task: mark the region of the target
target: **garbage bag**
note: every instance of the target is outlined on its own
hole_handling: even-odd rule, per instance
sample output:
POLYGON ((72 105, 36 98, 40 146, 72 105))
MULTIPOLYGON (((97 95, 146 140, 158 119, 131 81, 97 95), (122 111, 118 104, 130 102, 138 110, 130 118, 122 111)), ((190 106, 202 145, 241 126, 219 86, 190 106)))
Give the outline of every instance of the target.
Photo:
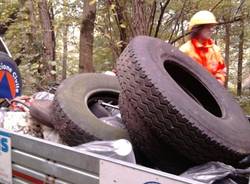
POLYGON ((45 125, 41 125, 43 135, 43 139, 51 142, 62 144, 64 144, 57 130, 54 129, 46 126, 45 125))
POLYGON ((32 95, 32 98, 36 100, 49 100, 53 101, 55 95, 51 93, 44 91, 42 92, 38 92, 32 95))
POLYGON ((104 122, 104 123, 109 125, 118 127, 123 128, 125 128, 125 126, 122 122, 121 118, 120 118, 116 116, 111 116, 109 117, 105 117, 99 118, 100 120, 104 122))
MULTIPOLYGON (((122 121, 121 114, 119 109, 111 109, 107 112, 111 113, 107 116, 101 117, 99 119, 104 122, 104 123, 109 125, 118 127, 126 129, 124 128, 126 128, 124 123, 122 121)), ((100 114, 100 111, 99 112, 100 114)))
POLYGON ((5 111, 1 110, 0 111, 0 128, 3 128, 4 124, 5 111))
POLYGON ((85 151, 98 154, 112 158, 118 159, 121 160, 132 163, 136 163, 135 158, 135 156, 132 148, 132 144, 127 140, 123 139, 118 139, 120 140, 110 141, 96 141, 87 143, 74 147, 76 149, 80 151, 85 151))
POLYGON ((250 174, 250 168, 244 169, 236 169, 233 167, 220 162, 209 162, 205 164, 204 165, 196 166, 187 170, 187 171, 180 175, 183 177, 198 181, 205 183, 212 184, 240 184, 248 183, 248 179, 250 174))
POLYGON ((1 127, 7 130, 22 134, 30 135, 31 136, 41 138, 43 137, 41 128, 38 123, 37 123, 33 121, 32 120, 28 112, 21 112, 7 111, 5 112, 1 112, 0 115, 0 119, 2 120, 0 124, 1 124, 1 127))
MULTIPOLYGON (((103 102, 99 100, 99 101, 93 104, 89 107, 92 113, 98 118, 108 117, 112 116, 116 116, 120 118, 121 120, 121 117, 120 110, 113 107, 117 107, 115 106, 111 107, 107 106, 103 106, 102 104, 103 102)), ((113 105, 111 104, 110 104, 111 106, 113 105)), ((106 104, 108 104, 107 102, 106 104)))
MULTIPOLYGON (((42 131, 44 141, 45 140, 47 140, 55 143, 64 144, 62 140, 59 135, 58 131, 53 128, 48 127, 41 124, 40 124, 42 131)), ((40 92, 38 92, 32 95, 32 98, 35 100, 46 100, 53 101, 55 95, 51 93, 44 91, 40 92)))
POLYGON ((106 117, 111 116, 111 113, 104 107, 100 104, 99 103, 95 103, 89 107, 92 113, 98 118, 106 117))

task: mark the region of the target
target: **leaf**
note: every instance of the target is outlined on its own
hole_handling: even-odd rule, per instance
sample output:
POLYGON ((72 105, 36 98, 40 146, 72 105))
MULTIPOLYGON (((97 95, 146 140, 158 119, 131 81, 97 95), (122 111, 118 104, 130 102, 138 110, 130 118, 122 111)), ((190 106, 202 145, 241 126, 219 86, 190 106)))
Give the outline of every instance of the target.
POLYGON ((122 46, 123 41, 119 41, 115 44, 119 47, 123 47, 122 46))
POLYGON ((150 5, 152 5, 153 4, 155 0, 145 0, 146 3, 150 5))
POLYGON ((125 29, 126 27, 126 25, 122 23, 121 25, 120 23, 120 27, 125 29))
POLYGON ((56 64, 56 61, 51 61, 50 64, 52 66, 56 66, 57 62, 56 64))
POLYGON ((110 10, 114 11, 116 6, 117 5, 113 4, 110 6, 110 10))
POLYGON ((111 39, 111 36, 110 35, 106 33, 107 34, 104 34, 105 37, 109 39, 111 39))
POLYGON ((56 75, 56 71, 55 70, 51 70, 50 72, 52 75, 56 75))
POLYGON ((91 0, 89 3, 89 5, 94 5, 96 2, 96 0, 91 0))

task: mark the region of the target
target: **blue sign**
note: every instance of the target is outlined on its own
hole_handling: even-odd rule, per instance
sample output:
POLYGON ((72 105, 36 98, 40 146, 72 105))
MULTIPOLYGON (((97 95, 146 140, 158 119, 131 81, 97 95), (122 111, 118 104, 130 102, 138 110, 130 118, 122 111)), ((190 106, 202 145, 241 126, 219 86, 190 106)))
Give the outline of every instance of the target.
POLYGON ((0 98, 5 98, 12 99, 16 97, 21 95, 21 80, 19 75, 12 65, 12 63, 4 62, 0 62, 0 98))
POLYGON ((9 150, 9 142, 10 134, 5 132, 0 131, 0 152, 7 153, 9 150))
POLYGON ((9 133, 5 132, 0 130, 0 166, 0 183, 8 184, 12 184, 12 171, 11 154, 11 137, 9 133))

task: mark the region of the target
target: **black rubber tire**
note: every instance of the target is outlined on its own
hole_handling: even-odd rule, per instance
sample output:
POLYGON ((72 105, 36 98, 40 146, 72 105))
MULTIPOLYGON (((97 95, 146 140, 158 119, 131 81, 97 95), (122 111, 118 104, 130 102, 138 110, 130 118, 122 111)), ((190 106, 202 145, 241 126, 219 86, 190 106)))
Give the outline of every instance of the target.
POLYGON ((0 51, 0 55, 5 55, 3 56, 9 57, 9 55, 7 53, 0 51))
POLYGON ((132 106, 136 107, 136 112, 142 116, 146 126, 151 127, 155 133, 164 142, 171 145, 182 154, 196 163, 202 163, 213 160, 220 161, 234 165, 246 155, 250 154, 250 126, 239 106, 228 91, 221 85, 201 66, 195 62, 176 48, 158 39, 143 36, 139 36, 132 40, 119 58, 117 67, 118 77, 123 93, 130 97, 132 106), (196 102, 193 97, 198 99, 199 103, 196 102))
POLYGON ((134 107, 130 103, 130 98, 127 98, 122 92, 119 97, 119 105, 122 117, 122 119, 128 130, 131 141, 133 145, 133 149, 135 153, 137 164, 143 165, 148 167, 160 169, 160 170, 177 175, 182 173, 193 166, 194 166, 194 163, 187 159, 182 155, 181 155, 169 145, 162 147, 162 141, 157 139, 157 136, 153 133, 149 127, 145 126, 143 119, 143 117, 139 117, 134 107))
POLYGON ((6 53, 0 52, 0 72, 2 72, 3 71, 8 73, 12 80, 14 84, 12 91, 13 91, 13 95, 10 95, 12 96, 8 98, 10 99, 15 98, 17 96, 21 96, 22 92, 22 81, 20 72, 16 64, 6 53), (14 93, 15 91, 15 95, 14 93))
POLYGON ((119 84, 116 77, 103 74, 78 74, 63 81, 57 90, 53 104, 53 108, 55 113, 53 121, 54 127, 58 130, 61 137, 63 141, 67 144, 71 146, 75 146, 84 143, 96 140, 113 140, 122 138, 129 139, 127 131, 124 125, 124 128, 114 126, 104 123, 100 120, 89 110, 88 103, 89 98, 93 95, 97 93, 108 94, 117 94, 117 102, 120 89, 119 88, 119 84))

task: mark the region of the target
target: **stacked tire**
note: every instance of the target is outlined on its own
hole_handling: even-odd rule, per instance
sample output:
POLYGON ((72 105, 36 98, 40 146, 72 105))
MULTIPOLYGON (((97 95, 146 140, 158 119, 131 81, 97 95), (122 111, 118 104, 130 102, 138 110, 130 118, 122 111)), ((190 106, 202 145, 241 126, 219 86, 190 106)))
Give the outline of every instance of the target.
POLYGON ((176 161, 178 166, 179 159, 185 159, 186 164, 190 160, 194 163, 198 164, 210 161, 220 161, 228 164, 237 165, 238 161, 250 153, 250 125, 239 106, 235 101, 230 93, 220 84, 201 66, 172 46, 158 39, 142 36, 133 39, 123 52, 118 60, 117 65, 118 79, 121 87, 120 102, 120 108, 123 119, 128 129, 131 138, 136 148, 142 152, 149 159, 153 159, 158 166, 162 169, 162 164, 172 163, 167 160, 176 161))
POLYGON ((120 93, 120 87, 116 77, 103 74, 78 74, 63 81, 58 88, 52 105, 53 117, 53 126, 59 133, 64 143, 70 146, 74 146, 96 140, 113 140, 123 138, 131 140, 132 142, 137 162, 139 164, 153 168, 158 168, 170 173, 179 174, 186 170, 194 164, 178 153, 170 146, 163 146, 162 142, 155 133, 148 129, 144 122, 136 112, 135 108, 131 104, 131 99, 120 93), (119 109, 122 113, 122 118, 126 126, 119 126, 107 124, 100 120, 101 116, 106 116, 100 107, 96 109, 91 105, 91 103, 100 99, 111 99, 106 102, 113 100, 116 103, 111 105, 118 105, 118 97, 119 99, 119 109))
POLYGON ((74 146, 91 141, 98 140, 131 139, 138 163, 147 166, 157 168, 164 171, 176 174, 183 172, 191 166, 211 161, 219 161, 236 166, 239 161, 250 153, 250 125, 239 106, 228 91, 220 84, 201 66, 172 46, 158 39, 144 36, 140 36, 133 39, 118 59, 117 66, 118 80, 113 76, 102 74, 80 74, 64 80, 57 90, 53 104, 53 125, 59 132, 64 142, 70 146, 74 146), (113 107, 117 105, 119 95, 119 107, 124 125, 105 123, 99 119, 107 114, 105 110, 96 103, 100 100, 113 107))
MULTIPOLYGON (((153 168, 157 168, 170 173, 179 174, 186 170, 194 164, 174 150, 171 146, 163 146, 162 142, 155 133, 148 129, 141 117, 136 113, 136 109, 131 104, 131 98, 127 97, 126 95, 120 94, 120 86, 116 77, 103 74, 88 74, 78 74, 63 81, 58 88, 52 105, 52 112, 54 113, 52 117, 53 121, 52 125, 59 133, 64 143, 70 146, 74 146, 96 140, 114 140, 124 138, 132 141, 137 163, 146 166, 153 168), (92 104, 100 99, 115 102, 111 105, 118 105, 118 98, 119 100, 119 110, 123 112, 122 117, 126 126, 117 126, 117 124, 107 124, 100 120, 101 117, 106 116, 106 114, 102 112, 101 105, 97 108, 92 104)), ((43 116, 43 119, 48 119, 43 116)))
POLYGON ((119 84, 116 77, 103 74, 86 73, 88 74, 79 74, 69 78, 63 81, 58 88, 52 106, 54 115, 53 116, 53 125, 58 132, 59 132, 60 136, 65 143, 70 146, 75 146, 92 141, 99 140, 113 140, 125 138, 125 139, 129 139, 127 131, 124 125, 106 123, 99 119, 102 111, 99 109, 95 110, 100 114, 96 114, 92 107, 93 103, 98 102, 98 100, 102 100, 108 102, 112 101, 117 104, 110 104, 113 105, 118 105, 118 98, 120 90, 119 84))

